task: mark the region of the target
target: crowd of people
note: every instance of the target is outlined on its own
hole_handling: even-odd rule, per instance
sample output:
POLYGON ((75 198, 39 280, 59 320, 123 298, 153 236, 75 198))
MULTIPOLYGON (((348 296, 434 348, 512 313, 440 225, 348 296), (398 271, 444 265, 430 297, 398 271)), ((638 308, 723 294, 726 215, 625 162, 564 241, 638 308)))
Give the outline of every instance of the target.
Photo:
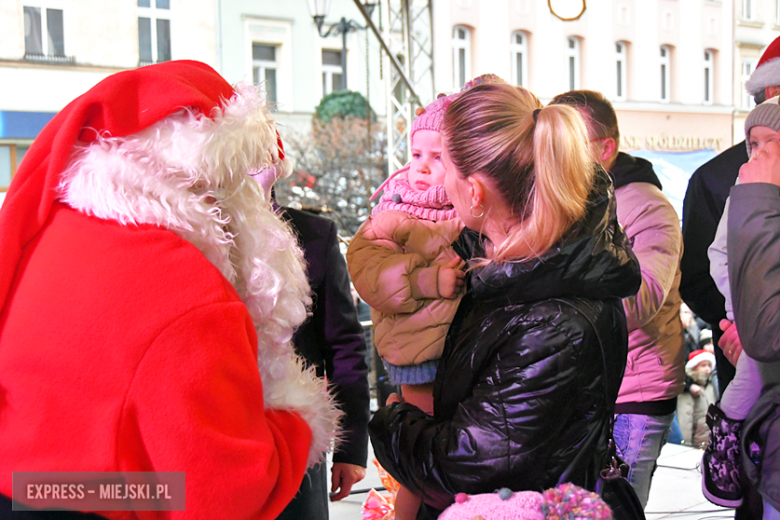
POLYGON ((342 500, 365 475, 369 437, 379 464, 400 484, 393 506, 396 520, 467 518, 512 510, 517 518, 609 518, 626 519, 613 494, 596 495, 613 454, 625 463, 625 477, 640 509, 646 505, 660 449, 670 438, 703 448, 703 492, 713 503, 736 508, 735 518, 780 520, 780 273, 780 37, 766 51, 747 86, 759 103, 746 120, 746 140, 707 163, 691 177, 681 225, 650 162, 620 151, 620 130, 615 110, 603 94, 582 89, 558 95, 545 107, 533 93, 488 74, 418 110, 410 131, 412 160, 376 190, 381 198, 342 256, 332 221, 276 204, 273 182, 292 171, 279 132, 259 89, 229 84, 204 63, 175 61, 114 74, 68 105, 41 132, 19 168, 0 212, 0 518, 46 518, 46 507, 58 507, 62 518, 197 518, 328 519, 328 500, 342 500), (15 488, 15 472, 186 472, 186 510, 117 511, 37 502, 15 488), (402 390, 371 416, 364 336, 349 283, 372 309, 373 339, 388 375, 402 390), (322 460, 334 449, 330 477, 322 460))

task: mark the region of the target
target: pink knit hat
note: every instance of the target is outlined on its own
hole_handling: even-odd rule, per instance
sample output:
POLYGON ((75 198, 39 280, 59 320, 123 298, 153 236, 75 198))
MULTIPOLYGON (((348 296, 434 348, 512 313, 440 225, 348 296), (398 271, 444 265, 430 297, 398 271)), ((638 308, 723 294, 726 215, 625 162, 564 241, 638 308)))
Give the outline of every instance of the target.
POLYGON ((441 96, 424 108, 424 112, 415 118, 412 124, 412 128, 410 133, 410 137, 412 144, 414 141, 414 134, 420 130, 431 130, 437 132, 441 132, 443 122, 445 113, 450 104, 459 96, 459 92, 448 96, 441 96))
POLYGON ((497 492, 474 495, 467 495, 463 493, 456 494, 456 501, 439 516, 439 520, 472 520, 479 518, 486 520, 551 520, 555 519, 592 520, 609 520, 613 519, 611 511, 599 496, 572 484, 563 484, 555 488, 541 493, 531 491, 513 492, 507 488, 503 488, 497 492))

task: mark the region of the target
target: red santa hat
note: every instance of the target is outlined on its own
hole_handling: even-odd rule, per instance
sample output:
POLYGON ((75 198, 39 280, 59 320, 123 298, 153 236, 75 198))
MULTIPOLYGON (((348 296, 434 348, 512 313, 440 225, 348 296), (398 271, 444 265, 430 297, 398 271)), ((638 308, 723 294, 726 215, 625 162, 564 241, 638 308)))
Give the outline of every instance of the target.
POLYGON ((685 366, 686 371, 693 370, 699 364, 706 361, 709 361, 712 367, 715 368, 715 357, 712 353, 702 349, 696 350, 690 353, 688 361, 685 366))
POLYGON ((122 72, 109 76, 61 110, 43 129, 28 151, 10 186, 0 212, 0 312, 5 305, 12 280, 23 249, 44 226, 55 200, 62 173, 69 161, 75 145, 93 142, 99 135, 117 137, 127 136, 138 132, 184 108, 189 108, 208 116, 232 97, 235 91, 219 74, 206 64, 193 61, 173 61, 122 72))
POLYGON ((780 36, 767 46, 754 71, 745 85, 746 90, 752 95, 756 95, 767 87, 780 85, 780 36))

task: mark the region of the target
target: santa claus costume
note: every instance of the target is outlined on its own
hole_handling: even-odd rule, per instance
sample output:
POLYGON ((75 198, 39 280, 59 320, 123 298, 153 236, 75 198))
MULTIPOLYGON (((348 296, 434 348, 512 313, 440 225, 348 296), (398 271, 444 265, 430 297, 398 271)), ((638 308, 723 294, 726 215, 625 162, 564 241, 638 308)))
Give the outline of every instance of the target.
POLYGON ((109 518, 274 519, 299 488, 305 469, 331 446, 337 415, 322 383, 294 357, 289 341, 295 327, 307 317, 308 292, 301 252, 285 224, 273 214, 259 186, 246 172, 269 165, 276 142, 275 126, 257 89, 246 86, 232 87, 212 69, 202 63, 182 61, 149 66, 112 75, 64 108, 43 130, 23 160, 0 211, 0 494, 11 497, 13 471, 186 471, 186 512, 100 512, 109 518))

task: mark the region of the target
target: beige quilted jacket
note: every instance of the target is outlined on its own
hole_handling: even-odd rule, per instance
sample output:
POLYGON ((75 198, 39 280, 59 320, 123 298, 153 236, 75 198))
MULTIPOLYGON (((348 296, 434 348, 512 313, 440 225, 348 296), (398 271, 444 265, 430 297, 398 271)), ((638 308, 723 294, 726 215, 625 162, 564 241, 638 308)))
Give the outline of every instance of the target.
POLYGON ((347 253, 348 269, 354 285, 361 298, 372 307, 372 319, 375 327, 374 338, 379 354, 392 365, 405 366, 439 358, 443 350, 445 338, 461 298, 441 299, 438 290, 438 268, 457 256, 450 246, 464 226, 459 218, 436 222, 413 217, 401 211, 386 210, 370 217, 361 227, 353 239, 347 253))

